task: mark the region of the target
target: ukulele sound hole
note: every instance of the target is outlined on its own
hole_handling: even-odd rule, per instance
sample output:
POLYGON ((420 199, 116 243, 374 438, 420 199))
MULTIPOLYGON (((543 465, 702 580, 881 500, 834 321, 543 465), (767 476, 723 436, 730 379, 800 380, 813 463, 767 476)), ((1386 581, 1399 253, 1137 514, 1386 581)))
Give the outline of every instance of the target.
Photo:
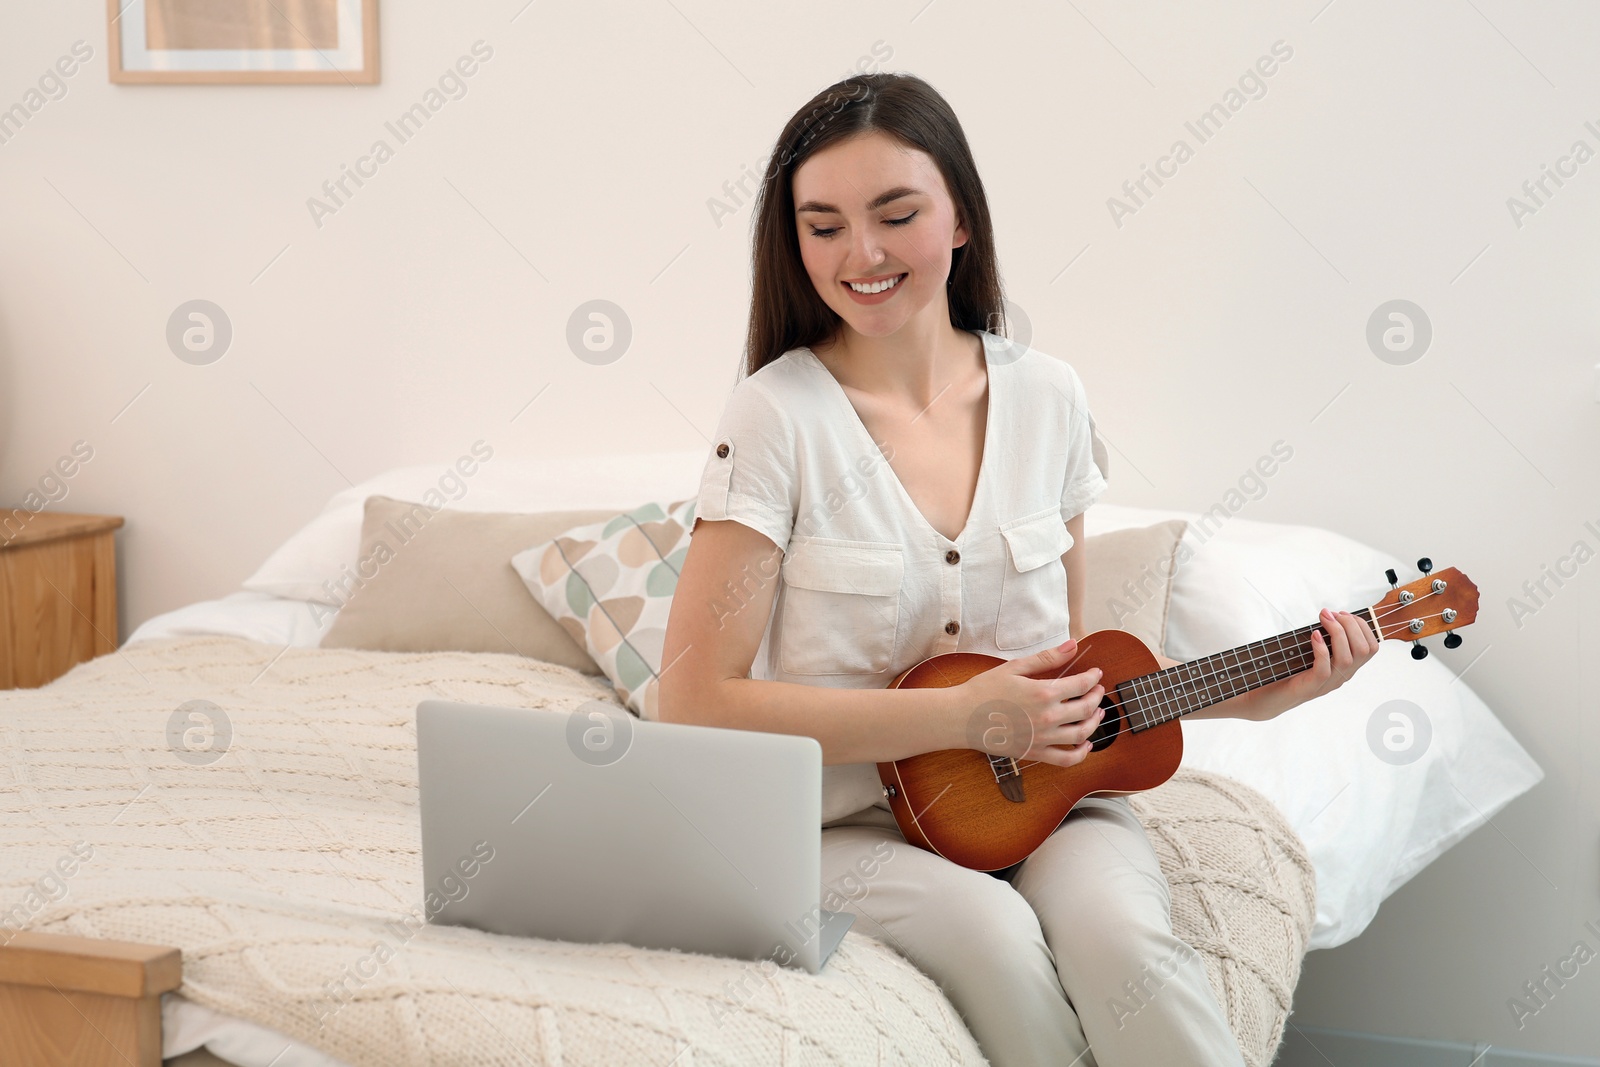
POLYGON ((1105 713, 1101 723, 1090 736, 1091 752, 1098 752, 1112 744, 1120 734, 1122 729, 1122 709, 1110 693, 1103 696, 1099 706, 1104 709, 1105 713))

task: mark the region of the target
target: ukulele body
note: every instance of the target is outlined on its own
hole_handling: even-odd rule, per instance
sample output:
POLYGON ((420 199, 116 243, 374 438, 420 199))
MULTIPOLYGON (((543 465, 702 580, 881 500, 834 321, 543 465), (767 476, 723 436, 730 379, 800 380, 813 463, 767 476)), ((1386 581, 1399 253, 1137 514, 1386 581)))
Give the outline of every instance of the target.
MULTIPOLYGON (((1140 713, 1118 689, 1119 684, 1161 669, 1145 643, 1125 631, 1112 629, 1093 632, 1077 643, 1077 655, 1057 676, 1080 673, 1096 666, 1102 670, 1104 718, 1092 736, 1092 751, 1073 767, 995 757, 976 748, 939 750, 877 765, 893 813, 906 841, 971 869, 995 872, 1022 861, 1043 843, 1081 799, 1092 794, 1117 796, 1150 789, 1168 780, 1178 768, 1183 752, 1181 722, 1175 719, 1133 732, 1126 716, 1139 723, 1140 713)), ((904 671, 888 688, 929 688, 953 686, 1007 661, 981 653, 950 653, 932 657, 904 671)), ((981 742, 984 730, 1026 728, 1019 711, 998 707, 974 710, 970 731, 973 742, 981 742)))

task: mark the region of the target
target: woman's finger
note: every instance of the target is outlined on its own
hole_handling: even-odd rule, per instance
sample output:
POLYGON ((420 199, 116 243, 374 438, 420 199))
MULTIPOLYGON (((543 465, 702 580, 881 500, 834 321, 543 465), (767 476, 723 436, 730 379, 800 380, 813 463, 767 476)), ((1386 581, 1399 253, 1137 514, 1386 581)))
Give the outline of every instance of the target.
POLYGON ((1341 619, 1328 609, 1323 610, 1323 627, 1328 633, 1332 668, 1341 669, 1351 660, 1349 638, 1341 619))
POLYGON ((1337 616, 1337 620, 1345 633, 1350 654, 1352 666, 1364 656, 1366 651, 1366 638, 1362 631, 1366 628, 1352 613, 1340 611, 1337 616))
POLYGON ((1328 644, 1321 630, 1314 629, 1312 634, 1313 662, 1311 672, 1320 684, 1331 674, 1329 664, 1330 654, 1328 644))
POLYGON ((1101 687, 1094 686, 1081 697, 1059 702, 1048 711, 1048 725, 1040 730, 1043 743, 1056 744, 1080 741, 1085 735, 1084 727, 1087 723, 1090 730, 1099 721, 1094 717, 1103 710, 1098 706, 1105 693, 1101 687), (1068 731, 1078 731, 1075 735, 1069 736, 1068 731))
POLYGON ((1026 758, 1066 766, 1071 766, 1087 756, 1092 746, 1086 741, 1080 743, 1064 742, 1036 745, 1026 758))
POLYGON ((1049 683, 1059 701, 1065 702, 1070 699, 1087 695, 1101 680, 1104 671, 1096 666, 1052 680, 1049 683))
POLYGON ((1061 676, 1072 669, 1073 662, 1079 655, 1075 640, 1070 639, 1061 645, 1047 648, 1028 656, 1008 661, 994 669, 1003 669, 1028 677, 1046 676, 1053 679, 1061 676))
POLYGON ((1347 613, 1353 628, 1353 633, 1360 633, 1360 656, 1365 657, 1376 652, 1378 642, 1376 637, 1367 623, 1352 613, 1347 613))

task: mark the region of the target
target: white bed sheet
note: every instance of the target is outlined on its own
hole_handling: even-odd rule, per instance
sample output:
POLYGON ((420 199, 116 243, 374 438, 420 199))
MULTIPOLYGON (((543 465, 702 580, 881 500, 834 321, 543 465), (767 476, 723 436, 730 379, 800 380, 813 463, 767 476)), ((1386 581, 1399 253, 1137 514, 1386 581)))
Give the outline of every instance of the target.
POLYGON ((162 1059, 168 1059, 191 1052, 203 1046, 214 1055, 238 1067, 349 1067, 346 1063, 291 1039, 278 1032, 249 1021, 220 1013, 171 992, 162 996, 162 1059))
POLYGON ((337 615, 324 609, 314 615, 312 602, 291 599, 250 591, 238 591, 220 599, 197 602, 148 619, 129 634, 128 643, 141 640, 179 636, 213 634, 233 636, 278 646, 317 647, 337 615))

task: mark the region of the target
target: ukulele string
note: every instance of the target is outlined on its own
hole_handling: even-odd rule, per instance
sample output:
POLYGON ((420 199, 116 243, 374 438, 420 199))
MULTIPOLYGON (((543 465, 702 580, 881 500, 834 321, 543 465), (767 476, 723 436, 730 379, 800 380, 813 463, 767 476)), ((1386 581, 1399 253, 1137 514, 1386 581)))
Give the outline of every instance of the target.
MULTIPOLYGON (((1138 708, 1136 730, 1158 725, 1179 716, 1162 713, 1167 710, 1175 710, 1181 705, 1171 698, 1176 694, 1191 692, 1190 684, 1196 679, 1182 676, 1182 670, 1236 651, 1230 650, 1195 661, 1165 669, 1132 681, 1159 677, 1159 683, 1135 691, 1135 697, 1152 698, 1154 706, 1148 709, 1138 708)), ((1267 650, 1261 658, 1253 658, 1248 665, 1219 663, 1209 668, 1202 667, 1190 673, 1201 676, 1221 676, 1220 680, 1209 683, 1204 689, 1209 690, 1225 683, 1231 686, 1248 679, 1227 678, 1229 672, 1240 670, 1247 674, 1259 675, 1279 666, 1287 666, 1305 657, 1308 646, 1298 642, 1293 646, 1267 650)), ((1299 637, 1307 635, 1316 627, 1312 625, 1287 636, 1299 637)), ((1284 641, 1286 634, 1263 640, 1284 641)))
MULTIPOLYGON (((1135 691, 1135 697, 1153 698, 1155 707, 1137 709, 1137 714, 1128 716, 1130 721, 1138 719, 1134 729, 1143 729, 1164 723, 1196 709, 1186 709, 1174 715, 1165 712, 1176 711, 1181 705, 1170 698, 1175 694, 1192 692, 1187 683, 1195 679, 1167 673, 1192 665, 1182 664, 1144 677, 1162 676, 1160 684, 1135 691)), ((1264 668, 1271 669, 1282 666, 1293 666, 1292 674, 1309 667, 1315 660, 1309 645, 1300 640, 1319 628, 1321 624, 1313 624, 1295 632, 1266 639, 1282 642, 1288 635, 1297 639, 1293 647, 1266 650, 1263 659, 1254 660, 1246 673, 1261 674, 1264 668)), ((1394 623, 1395 635, 1387 634, 1381 620, 1389 615, 1406 610, 1423 599, 1438 594, 1431 591, 1404 605, 1395 605, 1380 612, 1371 612, 1381 639, 1397 636, 1406 624, 1394 623)), ((1232 686, 1243 680, 1226 677, 1229 673, 1246 665, 1224 663, 1198 672, 1203 676, 1208 673, 1222 678, 1207 685, 1206 691, 1224 684, 1232 686)), ((1228 655, 1233 649, 1194 662, 1200 662, 1228 655)), ((1443 618, 1441 613, 1412 617, 1418 619, 1443 618)))
MULTIPOLYGON (((1265 659, 1251 662, 1269 665, 1288 665, 1291 661, 1305 658, 1307 645, 1298 639, 1293 647, 1266 650, 1265 659), (1279 660, 1274 657, 1287 657, 1279 660)), ((1167 673, 1191 664, 1181 664, 1143 677, 1152 677, 1158 674, 1163 675, 1162 684, 1149 689, 1142 695, 1165 696, 1181 688, 1177 681, 1180 675, 1167 673)), ((1382 638, 1397 636, 1401 626, 1397 623, 1395 636, 1385 633, 1380 619, 1411 605, 1401 605, 1374 615, 1374 621, 1382 638)), ((1262 640, 1277 640, 1281 642, 1287 637, 1304 638, 1313 631, 1320 628, 1320 624, 1313 624, 1287 635, 1280 635, 1262 640)), ((1244 664, 1220 664, 1211 669, 1211 673, 1224 674, 1245 666, 1244 664)), ((1195 661, 1202 664, 1205 660, 1227 655, 1234 649, 1195 661)), ((1418 619, 1442 618, 1442 613, 1414 617, 1418 619)), ((1260 669, 1252 665, 1251 673, 1259 673, 1260 669)), ((1413 603, 1425 598, 1419 596, 1413 603)))
MULTIPOLYGON (((1396 603, 1380 614, 1375 615, 1375 618, 1380 619, 1396 612, 1405 610, 1424 599, 1439 595, 1441 591, 1434 591, 1430 591, 1406 603, 1396 603)), ((1424 618, 1432 618, 1440 616, 1420 616, 1424 618)))
MULTIPOLYGON (((1167 675, 1167 671, 1180 669, 1176 667, 1141 677, 1146 678, 1163 675, 1162 684, 1142 691, 1135 690, 1133 695, 1138 698, 1155 698, 1153 707, 1146 709, 1141 705, 1125 715, 1131 730, 1138 731, 1171 721, 1187 711, 1174 715, 1161 713, 1166 709, 1175 710, 1179 706, 1168 697, 1180 690, 1189 691, 1178 682, 1179 675, 1167 675)), ((1251 661, 1272 667, 1299 664, 1297 670, 1304 669, 1314 662, 1314 655, 1306 644, 1299 644, 1294 648, 1282 648, 1268 651, 1264 659, 1251 661)), ((1222 665, 1221 671, 1213 670, 1214 674, 1224 674, 1245 665, 1222 665)), ((1292 634, 1305 636, 1318 627, 1314 624, 1292 634)), ((1251 666, 1251 673, 1261 673, 1262 667, 1251 666)), ((1213 683, 1205 688, 1210 689, 1221 683, 1213 683)), ((1279 636, 1270 640, 1283 640, 1283 635, 1279 636)), ((1025 768, 1017 766, 1018 774, 1025 768)), ((1191 664, 1182 664, 1178 667, 1187 667, 1191 664)), ((1142 680, 1136 677, 1129 682, 1142 680)), ((1125 702, 1118 701, 1119 705, 1125 706, 1125 702)), ((991 771, 995 767, 991 760, 991 771)), ((1234 684, 1230 678, 1228 684, 1234 684)))
POLYGON ((1016 761, 1013 757, 998 756, 993 754, 988 754, 988 762, 993 776, 996 783, 1001 781, 1000 763, 1005 762, 1009 760, 1014 765, 1016 761))
MULTIPOLYGON (((1186 684, 1180 683, 1180 675, 1167 673, 1192 664, 1182 664, 1130 680, 1129 683, 1160 675, 1162 683, 1142 691, 1135 689, 1133 695, 1138 698, 1152 698, 1155 706, 1148 709, 1140 705, 1133 714, 1125 714, 1132 730, 1141 730, 1170 721, 1196 709, 1186 709, 1175 715, 1164 713, 1177 710, 1179 705, 1169 698, 1174 694, 1191 691, 1186 684)), ((1319 622, 1290 633, 1296 640, 1292 647, 1267 650, 1263 659, 1253 661, 1248 673, 1262 674, 1262 664, 1271 669, 1293 666, 1292 674, 1308 668, 1315 662, 1314 651, 1300 640, 1321 627, 1319 622)), ((1386 634, 1382 619, 1399 611, 1406 611, 1422 600, 1439 594, 1439 590, 1431 590, 1409 602, 1392 605, 1381 612, 1368 608, 1373 624, 1377 628, 1380 641, 1397 635, 1407 624, 1395 623, 1396 635, 1386 634)), ((1244 679, 1230 679, 1227 675, 1245 664, 1224 664, 1210 670, 1209 674, 1222 676, 1222 680, 1208 684, 1204 689, 1209 690, 1223 684, 1231 686, 1244 679)), ((1025 767, 1012 757, 1011 761, 1013 773, 1020 774, 1025 767)), ((1000 779, 998 768, 991 757, 990 766, 997 783, 1000 779)), ((1429 615, 1411 616, 1415 619, 1442 618, 1443 612, 1429 615)), ((1228 655, 1233 649, 1193 662, 1199 662, 1228 655)), ((1282 643, 1285 634, 1264 640, 1276 640, 1282 643)), ((1125 702, 1118 700, 1118 706, 1125 706, 1125 702)))

